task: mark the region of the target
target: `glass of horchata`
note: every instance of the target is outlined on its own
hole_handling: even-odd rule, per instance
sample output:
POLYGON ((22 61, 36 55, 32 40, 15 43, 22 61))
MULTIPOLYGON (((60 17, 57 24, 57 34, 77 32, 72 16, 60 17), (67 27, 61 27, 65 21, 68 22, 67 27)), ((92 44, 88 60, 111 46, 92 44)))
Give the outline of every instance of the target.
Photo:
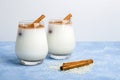
POLYGON ((18 29, 17 37, 16 42, 16 54, 18 58, 19 59, 21 64, 28 65, 35 65, 42 62, 46 56, 48 52, 48 47, 46 35, 45 29, 44 25, 40 22, 41 23, 34 23, 33 26, 35 27, 32 27, 30 26, 32 22, 30 21, 21 21, 23 22, 19 22, 18 29))

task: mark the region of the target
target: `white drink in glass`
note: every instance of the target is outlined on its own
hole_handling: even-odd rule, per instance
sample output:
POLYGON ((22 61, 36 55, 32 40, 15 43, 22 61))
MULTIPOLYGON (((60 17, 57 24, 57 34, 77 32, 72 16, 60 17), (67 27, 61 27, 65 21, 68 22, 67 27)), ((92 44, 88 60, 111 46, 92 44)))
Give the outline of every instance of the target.
POLYGON ((70 21, 62 20, 53 20, 49 22, 48 28, 48 32, 47 36, 48 40, 48 45, 50 57, 56 59, 64 59, 69 57, 73 51, 75 47, 75 43, 74 32, 72 24, 70 21))
POLYGON ((45 30, 44 26, 39 23, 36 23, 34 28, 28 28, 28 24, 29 26, 30 22, 20 22, 19 24, 18 33, 16 41, 16 54, 18 58, 19 59, 21 64, 28 65, 34 65, 42 62, 46 56, 48 52, 48 50, 47 39, 45 30))

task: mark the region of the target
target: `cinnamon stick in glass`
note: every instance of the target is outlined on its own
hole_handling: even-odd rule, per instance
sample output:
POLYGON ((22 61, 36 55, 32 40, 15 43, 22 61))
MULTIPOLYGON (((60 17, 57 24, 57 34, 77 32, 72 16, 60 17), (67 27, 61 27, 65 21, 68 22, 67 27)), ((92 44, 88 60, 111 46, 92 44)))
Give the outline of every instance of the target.
POLYGON ((34 23, 38 23, 43 19, 45 18, 45 15, 41 15, 40 17, 36 19, 33 23, 28 25, 29 28, 34 28, 34 23))
POLYGON ((62 20, 70 20, 70 19, 72 16, 71 12, 70 14, 69 14, 62 20))

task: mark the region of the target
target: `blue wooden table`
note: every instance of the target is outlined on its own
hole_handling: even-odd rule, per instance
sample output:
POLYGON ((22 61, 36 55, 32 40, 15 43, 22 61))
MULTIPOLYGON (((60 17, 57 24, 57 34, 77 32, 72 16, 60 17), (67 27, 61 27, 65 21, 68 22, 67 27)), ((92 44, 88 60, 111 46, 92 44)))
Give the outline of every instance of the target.
POLYGON ((0 80, 120 80, 120 42, 78 42, 76 43, 76 47, 74 51, 74 52, 69 59, 61 60, 54 60, 48 57, 47 56, 43 63, 35 66, 26 66, 20 65, 18 60, 15 54, 15 42, 0 42, 0 80), (79 60, 86 59, 90 59, 90 58, 94 60, 94 65, 92 69, 88 72, 84 74, 80 74, 66 73, 66 72, 53 69, 50 69, 49 67, 50 65, 54 65, 54 63, 61 63, 69 61, 79 60))

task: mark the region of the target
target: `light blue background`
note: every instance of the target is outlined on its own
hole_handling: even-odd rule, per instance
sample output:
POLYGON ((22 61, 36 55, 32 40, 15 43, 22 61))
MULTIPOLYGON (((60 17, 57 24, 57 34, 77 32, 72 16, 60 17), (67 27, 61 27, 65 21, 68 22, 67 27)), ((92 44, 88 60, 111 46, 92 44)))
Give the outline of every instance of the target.
POLYGON ((120 80, 120 42, 78 42, 74 52, 69 59, 63 60, 54 60, 47 57, 46 58, 43 63, 35 66, 26 66, 20 65, 16 56, 14 50, 15 43, 13 42, 1 42, 0 45, 0 80, 120 80), (54 65, 54 63, 60 63, 77 60, 81 60, 83 59, 93 59, 94 61, 94 65, 90 72, 83 74, 77 74, 67 73, 60 71, 52 69, 51 69, 48 67, 54 65))

